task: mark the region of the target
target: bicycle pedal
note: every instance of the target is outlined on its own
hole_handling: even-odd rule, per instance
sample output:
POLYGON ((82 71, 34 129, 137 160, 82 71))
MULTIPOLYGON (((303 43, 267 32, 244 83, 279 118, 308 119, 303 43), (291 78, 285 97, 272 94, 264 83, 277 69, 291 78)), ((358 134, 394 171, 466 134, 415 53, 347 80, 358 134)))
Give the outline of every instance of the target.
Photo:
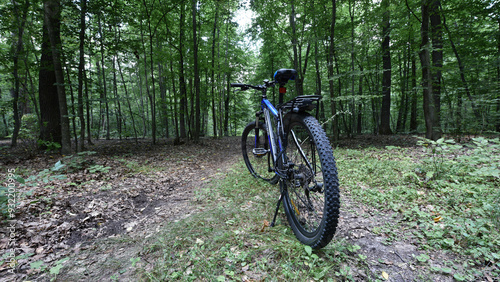
POLYGON ((265 156, 268 152, 268 150, 263 148, 254 148, 252 151, 253 155, 257 157, 261 157, 265 156))

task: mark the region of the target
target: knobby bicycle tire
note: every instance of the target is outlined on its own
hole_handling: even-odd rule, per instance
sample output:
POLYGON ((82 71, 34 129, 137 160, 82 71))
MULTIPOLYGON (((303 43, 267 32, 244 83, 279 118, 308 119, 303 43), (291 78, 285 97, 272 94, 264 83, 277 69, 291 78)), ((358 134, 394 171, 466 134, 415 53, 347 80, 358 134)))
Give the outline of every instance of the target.
POLYGON ((273 165, 268 135, 266 128, 263 122, 260 122, 258 128, 256 126, 256 122, 250 122, 245 128, 243 132, 241 141, 243 158, 246 165, 251 174, 256 178, 260 178, 272 184, 277 184, 279 177, 272 171, 269 170, 274 166, 273 165))
POLYGON ((338 221, 340 204, 339 195, 339 185, 337 171, 332 149, 324 130, 315 118, 305 113, 290 113, 285 117, 286 153, 289 162, 294 163, 293 172, 284 183, 282 189, 286 189, 284 196, 284 208, 289 224, 299 241, 316 249, 326 246, 334 236, 338 221))

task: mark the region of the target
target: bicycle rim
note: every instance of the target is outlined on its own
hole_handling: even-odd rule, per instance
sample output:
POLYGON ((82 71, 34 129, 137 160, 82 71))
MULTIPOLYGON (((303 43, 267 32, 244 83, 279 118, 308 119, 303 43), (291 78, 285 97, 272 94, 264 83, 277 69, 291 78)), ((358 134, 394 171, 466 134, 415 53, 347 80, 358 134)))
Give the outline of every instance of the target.
POLYGON ((255 127, 255 122, 248 124, 243 133, 242 138, 242 152, 245 163, 251 174, 256 178, 260 178, 273 184, 277 183, 278 177, 273 171, 269 171, 272 164, 269 140, 267 132, 263 123, 260 123, 258 128, 255 127))
POLYGON ((295 234, 300 241, 315 248, 321 248, 328 244, 335 232, 338 218, 339 206, 339 197, 337 173, 332 151, 326 135, 317 121, 312 116, 296 115, 291 118, 287 128, 287 159, 294 164, 293 171, 286 182, 285 207, 288 220, 295 234))

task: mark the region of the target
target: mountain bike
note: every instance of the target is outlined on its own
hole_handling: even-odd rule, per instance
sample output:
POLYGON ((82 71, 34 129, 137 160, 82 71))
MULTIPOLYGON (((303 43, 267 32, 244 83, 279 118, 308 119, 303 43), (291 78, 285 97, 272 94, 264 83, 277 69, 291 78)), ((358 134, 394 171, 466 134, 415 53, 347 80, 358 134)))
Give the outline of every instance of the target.
POLYGON ((253 176, 273 184, 279 183, 280 193, 271 226, 275 225, 277 215, 282 201, 288 222, 299 241, 316 249, 326 246, 334 236, 338 222, 340 202, 339 197, 339 185, 335 160, 331 146, 325 132, 317 120, 310 112, 318 107, 321 95, 310 95, 298 96, 283 104, 283 97, 286 92, 286 83, 297 76, 297 71, 293 69, 280 69, 274 73, 274 81, 264 80, 264 85, 253 85, 238 83, 231 83, 231 87, 238 87, 240 91, 254 89, 261 92, 261 108, 256 114, 256 119, 248 124, 244 129, 241 140, 243 159, 248 169, 253 176), (279 84, 279 103, 276 108, 267 98, 267 89, 279 84))

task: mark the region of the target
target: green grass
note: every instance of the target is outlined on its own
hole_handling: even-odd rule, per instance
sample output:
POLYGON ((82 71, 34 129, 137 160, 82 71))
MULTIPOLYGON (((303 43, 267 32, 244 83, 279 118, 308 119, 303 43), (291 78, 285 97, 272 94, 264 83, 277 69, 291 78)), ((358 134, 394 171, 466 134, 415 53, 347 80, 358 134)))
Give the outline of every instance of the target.
MULTIPOLYGON (((392 240, 412 239, 424 253, 417 258, 420 267, 425 267, 429 272, 450 273, 453 267, 453 277, 459 281, 470 281, 488 276, 500 276, 500 189, 500 179, 498 175, 500 158, 500 145, 497 140, 477 139, 465 146, 444 140, 424 143, 418 148, 405 148, 389 147, 385 149, 370 148, 357 150, 347 149, 335 149, 341 187, 341 195, 377 209, 381 213, 393 213, 396 224, 387 224, 371 231, 377 234, 384 233, 389 245, 392 240), (449 268, 434 268, 430 266, 426 254, 437 250, 450 253, 449 268)), ((281 209, 276 228, 265 227, 265 222, 272 219, 278 195, 278 187, 257 180, 250 176, 243 163, 239 163, 220 180, 210 187, 198 192, 194 203, 200 211, 194 215, 167 225, 166 229, 147 244, 144 250, 146 260, 152 262, 152 267, 142 271, 145 280, 160 281, 176 279, 190 281, 194 280, 215 281, 249 279, 275 281, 295 281, 318 280, 329 281, 352 280, 352 269, 366 268, 365 256, 357 253, 359 246, 349 245, 344 238, 335 237, 327 247, 318 251, 312 251, 299 243, 288 226, 284 214, 281 209)))
MULTIPOLYGON (((382 211, 394 211, 399 224, 387 227, 384 232, 401 236, 397 230, 405 229, 411 231, 410 237, 417 240, 423 250, 442 250, 465 256, 467 268, 473 267, 490 271, 500 276, 500 176, 500 144, 498 139, 490 140, 475 138, 470 144, 460 145, 451 140, 423 141, 420 148, 407 149, 391 147, 387 149, 337 150, 340 180, 344 188, 342 192, 347 193, 353 198, 382 211)), ((469 270, 462 276, 469 280, 482 275, 475 270, 469 270)))
POLYGON ((289 227, 281 210, 275 227, 266 227, 266 222, 271 220, 279 192, 278 187, 253 179, 241 163, 228 173, 226 177, 211 187, 199 192, 196 197, 196 204, 200 206, 202 211, 185 219, 168 225, 164 233, 160 235, 145 248, 145 252, 155 261, 153 269, 143 273, 146 279, 154 281, 163 281, 173 279, 215 281, 251 279, 258 280, 263 279, 293 281, 304 281, 305 278, 331 280, 345 279, 349 277, 349 269, 345 266, 348 261, 356 261, 360 258, 348 249, 354 249, 342 239, 333 240, 329 246, 319 251, 313 251, 298 242, 289 227))

